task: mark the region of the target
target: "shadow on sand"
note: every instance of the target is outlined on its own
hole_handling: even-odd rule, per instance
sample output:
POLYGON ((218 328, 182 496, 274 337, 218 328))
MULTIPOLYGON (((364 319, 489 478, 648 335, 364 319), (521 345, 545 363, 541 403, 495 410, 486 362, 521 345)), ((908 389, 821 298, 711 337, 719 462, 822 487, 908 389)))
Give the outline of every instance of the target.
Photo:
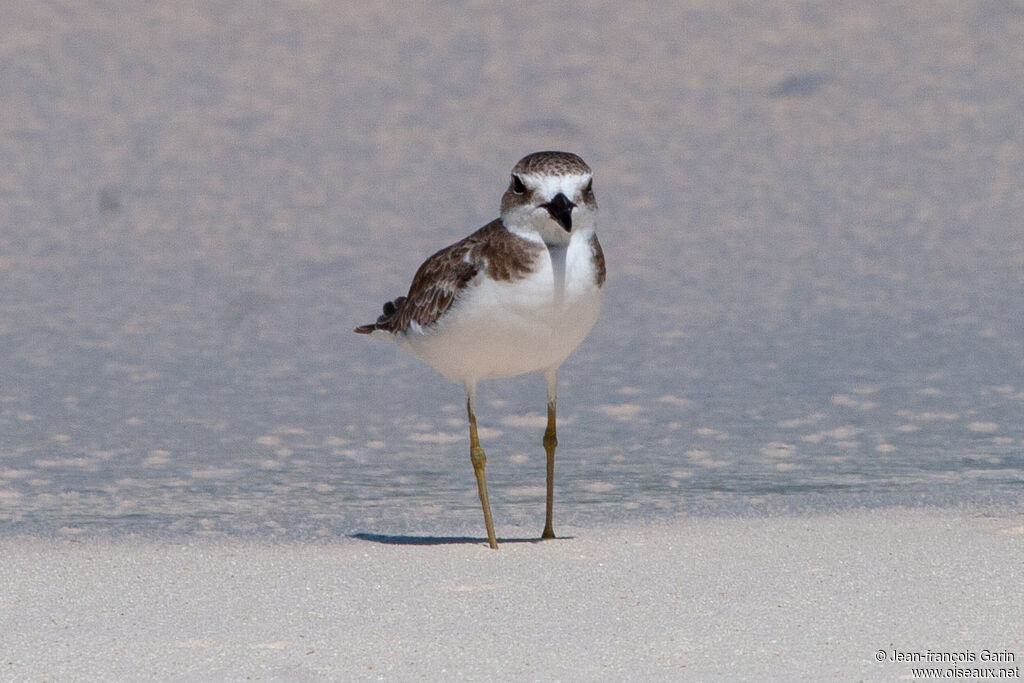
MULTIPOLYGON (((460 544, 478 544, 487 545, 487 537, 451 536, 428 536, 394 535, 360 532, 349 534, 349 537, 361 540, 390 545, 437 545, 460 544)), ((545 539, 535 538, 497 538, 499 545, 513 543, 539 543, 545 539)), ((564 540, 574 538, 569 536, 549 540, 564 540)))

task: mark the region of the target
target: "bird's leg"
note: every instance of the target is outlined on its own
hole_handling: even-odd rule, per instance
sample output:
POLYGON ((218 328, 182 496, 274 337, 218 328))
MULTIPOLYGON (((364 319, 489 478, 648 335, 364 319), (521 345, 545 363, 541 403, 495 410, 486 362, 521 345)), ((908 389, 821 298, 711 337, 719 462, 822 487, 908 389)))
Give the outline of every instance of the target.
POLYGON ((550 539, 555 538, 553 527, 554 471, 555 450, 557 446, 556 423, 556 405, 557 383, 556 371, 553 370, 545 373, 547 384, 547 424, 542 442, 546 453, 547 466, 546 475, 547 484, 546 507, 546 519, 544 528, 541 539, 550 539))
POLYGON ((473 404, 472 395, 466 399, 470 430, 471 459, 478 485, 478 490, 488 537, 489 546, 493 549, 498 549, 489 502, 485 473, 486 458, 485 453, 479 442, 476 419, 473 404))

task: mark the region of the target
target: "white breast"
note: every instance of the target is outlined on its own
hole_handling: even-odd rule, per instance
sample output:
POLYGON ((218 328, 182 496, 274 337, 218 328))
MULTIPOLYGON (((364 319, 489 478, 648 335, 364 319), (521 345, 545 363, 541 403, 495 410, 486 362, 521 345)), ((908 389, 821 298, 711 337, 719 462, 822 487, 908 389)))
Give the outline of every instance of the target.
POLYGON ((598 318, 603 294, 598 284, 588 234, 573 234, 568 245, 545 249, 539 256, 533 272, 524 279, 507 282, 496 281, 481 275, 433 328, 400 335, 397 341, 404 350, 427 363, 453 381, 468 388, 481 379, 506 377, 558 367, 586 336, 598 318))

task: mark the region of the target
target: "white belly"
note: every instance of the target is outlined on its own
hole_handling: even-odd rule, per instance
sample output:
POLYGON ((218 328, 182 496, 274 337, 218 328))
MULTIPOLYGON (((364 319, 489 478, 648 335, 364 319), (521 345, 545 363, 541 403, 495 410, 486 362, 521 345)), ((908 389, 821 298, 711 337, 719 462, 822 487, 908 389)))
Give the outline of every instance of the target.
POLYGON ((596 281, 589 245, 582 240, 573 240, 567 248, 548 250, 541 256, 537 269, 525 279, 502 283, 481 276, 434 327, 420 332, 412 330, 398 337, 399 345, 410 354, 422 360, 456 383, 468 388, 481 379, 506 377, 558 367, 586 336, 598 318, 602 300, 602 292, 596 281))

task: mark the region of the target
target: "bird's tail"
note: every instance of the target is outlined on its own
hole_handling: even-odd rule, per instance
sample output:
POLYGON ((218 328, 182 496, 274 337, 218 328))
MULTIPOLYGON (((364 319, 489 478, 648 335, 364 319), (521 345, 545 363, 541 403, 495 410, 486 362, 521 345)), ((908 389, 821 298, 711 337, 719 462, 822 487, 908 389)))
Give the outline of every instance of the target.
POLYGON ((376 322, 359 326, 355 328, 354 332, 361 334, 371 334, 377 331, 389 332, 394 332, 394 323, 398 313, 406 301, 406 297, 403 296, 387 302, 383 305, 382 314, 378 318, 376 322))

